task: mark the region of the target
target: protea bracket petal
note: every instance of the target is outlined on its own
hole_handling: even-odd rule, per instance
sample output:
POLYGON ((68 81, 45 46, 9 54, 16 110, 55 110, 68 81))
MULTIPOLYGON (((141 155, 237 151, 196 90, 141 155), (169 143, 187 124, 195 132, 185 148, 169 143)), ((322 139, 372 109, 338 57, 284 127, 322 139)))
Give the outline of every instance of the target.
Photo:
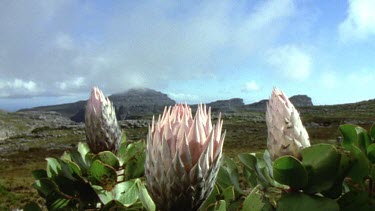
POLYGON ((197 210, 211 192, 215 183, 221 160, 223 143, 225 136, 225 131, 222 135, 222 126, 223 122, 219 114, 216 125, 212 125, 210 108, 207 110, 205 105, 199 105, 194 118, 193 118, 190 106, 179 104, 173 107, 165 108, 163 115, 158 118, 157 122, 153 119, 152 124, 149 128, 147 139, 145 169, 145 173, 149 192, 155 202, 160 210, 197 210))
POLYGON ((300 158, 300 151, 304 148, 310 146, 309 136, 304 126, 303 125, 298 112, 290 101, 283 92, 274 87, 271 96, 267 105, 266 120, 268 131, 267 147, 270 154, 272 160, 284 155, 290 155, 300 158))
POLYGON ((86 107, 85 116, 85 123, 86 139, 91 151, 94 153, 98 153, 102 151, 107 151, 117 152, 121 139, 121 130, 118 125, 116 117, 115 110, 112 104, 108 98, 105 98, 101 90, 97 87, 93 87, 90 98, 87 103, 86 107))

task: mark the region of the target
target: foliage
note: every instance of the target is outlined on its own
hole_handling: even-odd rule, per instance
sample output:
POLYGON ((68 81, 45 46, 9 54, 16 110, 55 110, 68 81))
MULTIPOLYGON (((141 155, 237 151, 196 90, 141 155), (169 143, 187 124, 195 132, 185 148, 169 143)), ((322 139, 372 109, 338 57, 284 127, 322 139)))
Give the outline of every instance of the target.
MULTIPOLYGON (((40 196, 46 200, 46 207, 50 210, 58 210, 62 209, 75 210, 94 209, 109 210, 114 208, 132 210, 155 210, 155 206, 148 193, 142 177, 144 173, 143 167, 145 158, 145 146, 144 141, 140 141, 131 143, 126 142, 126 137, 122 142, 121 146, 116 155, 109 151, 103 151, 93 155, 86 143, 79 143, 78 148, 65 152, 60 158, 46 158, 47 162, 47 166, 46 170, 37 170, 33 171, 33 175, 36 180, 32 186, 37 189, 40 196)), ((36 207, 36 203, 31 203, 25 206, 25 210, 29 210, 36 207)))
POLYGON ((217 185, 200 210, 306 210, 371 210, 375 210, 375 123, 368 132, 360 126, 347 124, 338 127, 343 137, 342 148, 327 144, 318 144, 302 149, 300 159, 288 155, 280 157, 273 162, 269 158, 268 150, 263 153, 246 153, 238 155, 241 165, 237 166, 231 158, 225 158, 218 175, 217 185), (241 185, 239 181, 244 181, 245 185, 241 185), (242 167, 242 173, 238 172, 242 167))

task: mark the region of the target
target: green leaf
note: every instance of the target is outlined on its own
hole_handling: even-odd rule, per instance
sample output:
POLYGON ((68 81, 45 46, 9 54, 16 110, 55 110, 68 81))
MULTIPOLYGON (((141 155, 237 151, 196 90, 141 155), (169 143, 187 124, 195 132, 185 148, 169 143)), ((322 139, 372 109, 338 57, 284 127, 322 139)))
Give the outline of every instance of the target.
POLYGON ((373 210, 375 209, 375 205, 370 203, 370 199, 367 192, 357 191, 350 191, 341 197, 338 201, 338 203, 340 207, 340 209, 345 211, 346 210, 373 210))
POLYGON ((243 203, 243 205, 242 210, 245 211, 251 210, 252 211, 262 211, 265 204, 263 201, 263 197, 259 192, 258 185, 257 187, 253 189, 249 195, 248 195, 243 203))
POLYGON ((42 210, 36 202, 30 202, 26 204, 23 209, 25 211, 42 211, 42 210))
POLYGON ((123 204, 115 200, 113 200, 111 201, 105 205, 102 209, 99 210, 104 211, 125 211, 129 209, 125 209, 127 208, 123 206, 123 204))
POLYGON ((367 156, 369 160, 373 163, 375 163, 375 143, 374 143, 370 145, 369 145, 367 149, 367 156))
POLYGON ((255 170, 250 169, 245 166, 244 166, 243 170, 243 174, 246 181, 250 186, 250 187, 254 187, 258 184, 257 179, 257 175, 255 170))
POLYGON ((217 185, 214 185, 214 187, 212 191, 200 208, 199 210, 208 210, 208 206, 209 207, 215 206, 214 205, 220 195, 220 193, 219 189, 217 185))
POLYGON ((302 193, 291 193, 287 194, 283 194, 278 203, 277 210, 278 211, 317 211, 321 210, 321 211, 325 210, 334 211, 339 210, 339 206, 336 202, 335 200, 330 199, 321 197, 314 195, 309 195, 302 193))
POLYGON ((60 198, 58 199, 56 199, 49 207, 48 205, 49 210, 53 211, 57 210, 55 211, 62 210, 64 208, 68 208, 68 207, 70 200, 71 199, 60 198))
POLYGON ((370 131, 370 135, 372 138, 374 142, 375 140, 375 123, 371 126, 370 131))
POLYGON ((102 203, 105 204, 109 203, 110 201, 114 200, 114 197, 112 193, 103 189, 103 187, 97 185, 93 185, 91 186, 99 198, 102 203))
POLYGON ((32 171, 32 173, 33 177, 37 180, 44 178, 45 178, 49 177, 47 176, 47 172, 45 170, 39 169, 37 170, 32 171))
POLYGON ((273 175, 276 181, 282 184, 287 185, 294 189, 300 189, 306 186, 308 182, 308 178, 307 171, 299 160, 292 156, 282 156, 275 160, 273 166, 273 175))
POLYGON ((56 191, 58 191, 58 187, 56 183, 51 180, 47 178, 43 178, 39 180, 36 180, 33 185, 34 188, 38 190, 42 197, 46 198, 47 196, 56 191))
POLYGON ((338 198, 342 194, 343 190, 343 181, 352 167, 354 161, 349 152, 345 151, 344 151, 339 154, 341 154, 340 163, 336 180, 334 184, 331 188, 327 190, 322 192, 322 194, 326 197, 328 197, 334 199, 338 198))
POLYGON ((66 162, 66 163, 72 170, 76 175, 81 176, 82 176, 82 173, 80 167, 75 163, 71 161, 67 160, 63 161, 66 162))
POLYGON ((117 177, 116 171, 110 166, 105 164, 98 160, 95 160, 92 164, 90 168, 90 175, 98 181, 99 181, 104 188, 104 189, 108 190, 112 190, 116 183, 117 177))
POLYGON ((59 174, 62 170, 61 164, 60 163, 57 159, 53 158, 46 158, 47 162, 47 174, 49 178, 50 176, 50 178, 59 174))
POLYGON ((80 154, 83 160, 85 158, 86 154, 90 152, 90 149, 87 143, 81 142, 79 142, 78 145, 78 151, 80 154))
POLYGON ((349 172, 348 175, 350 177, 356 182, 362 182, 365 177, 369 174, 369 162, 366 156, 358 147, 354 146, 353 146, 350 151, 355 160, 352 167, 349 172))
POLYGON ((366 152, 367 147, 371 144, 371 140, 370 136, 365 129, 359 126, 350 124, 344 124, 339 127, 339 129, 344 139, 342 144, 345 149, 350 150, 352 145, 356 146, 363 151, 366 152))
POLYGON ((226 202, 224 200, 220 200, 219 202, 215 207, 215 211, 226 211, 226 202))
POLYGON ((149 211, 154 211, 156 210, 156 206, 152 199, 148 193, 148 192, 144 184, 139 180, 137 180, 137 184, 139 193, 139 197, 141 201, 143 206, 149 211))
POLYGON ((233 186, 229 186, 231 187, 226 187, 228 188, 224 189, 222 195, 224 196, 224 200, 225 200, 227 205, 228 205, 235 199, 235 195, 234 188, 233 186))
POLYGON ((255 170, 256 169, 257 159, 255 156, 249 153, 243 153, 239 155, 238 156, 240 160, 247 168, 255 170))
POLYGON ((358 141, 356 129, 355 130, 356 125, 349 124, 339 125, 339 130, 343 136, 343 140, 342 144, 345 149, 350 150, 352 145, 358 145, 358 141))
POLYGON ((223 156, 223 161, 218 173, 217 180, 217 184, 223 189, 225 189, 230 186, 234 186, 235 190, 239 193, 242 194, 243 192, 241 188, 240 189, 239 178, 239 173, 236 165, 230 158, 223 156))
POLYGON ((127 207, 131 206, 132 205, 137 201, 139 197, 138 193, 138 189, 137 185, 133 180, 133 183, 119 199, 119 201, 125 205, 127 207))
POLYGON ((93 160, 99 160, 104 163, 116 169, 118 169, 120 165, 119 162, 119 161, 115 155, 112 152, 108 151, 103 151, 94 156, 93 160))
POLYGON ((330 189, 334 184, 336 180, 339 171, 340 159, 341 155, 337 152, 336 148, 331 145, 327 144, 318 144, 306 148, 301 151, 302 163, 307 171, 308 175, 308 184, 304 190, 310 193, 321 192, 330 189))

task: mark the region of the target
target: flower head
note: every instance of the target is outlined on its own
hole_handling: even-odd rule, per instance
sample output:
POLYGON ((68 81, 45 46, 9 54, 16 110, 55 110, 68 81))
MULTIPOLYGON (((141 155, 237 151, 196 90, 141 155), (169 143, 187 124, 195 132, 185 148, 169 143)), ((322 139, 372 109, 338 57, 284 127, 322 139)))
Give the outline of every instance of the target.
POLYGON ((121 131, 117 123, 117 121, 114 107, 108 98, 105 98, 101 90, 97 87, 93 87, 91 93, 90 99, 88 101, 86 106, 85 117, 85 126, 87 142, 92 152, 97 153, 103 151, 110 150, 108 151, 116 152, 119 146, 121 138, 121 131))
POLYGON ((270 154, 272 160, 284 155, 291 155, 296 157, 300 157, 300 150, 306 147, 310 146, 309 136, 306 130, 303 125, 298 112, 293 105, 289 100, 284 93, 276 88, 274 88, 271 96, 267 105, 266 117, 266 121, 268 130, 268 137, 267 142, 268 150, 270 154))
POLYGON ((153 120, 148 132, 146 154, 145 171, 148 187, 151 195, 158 206, 160 210, 179 210, 183 209, 188 210, 197 209, 210 193, 213 188, 220 163, 225 133, 222 135, 222 125, 223 123, 219 115, 216 125, 212 125, 210 108, 207 110, 205 105, 198 105, 195 117, 192 116, 191 108, 186 105, 179 104, 165 109, 163 115, 159 117, 157 122, 153 120))

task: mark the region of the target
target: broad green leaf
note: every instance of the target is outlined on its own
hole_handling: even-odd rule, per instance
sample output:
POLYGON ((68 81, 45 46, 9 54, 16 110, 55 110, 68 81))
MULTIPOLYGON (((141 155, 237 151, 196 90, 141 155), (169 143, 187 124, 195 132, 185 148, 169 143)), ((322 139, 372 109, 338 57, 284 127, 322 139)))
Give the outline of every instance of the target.
POLYGON ((51 180, 47 178, 43 178, 39 180, 34 181, 33 187, 39 191, 42 195, 44 198, 51 194, 52 193, 56 191, 58 191, 58 187, 56 183, 51 180))
POLYGON ((246 181, 250 186, 250 187, 254 187, 258 184, 257 181, 257 174, 255 170, 250 169, 245 166, 244 166, 243 170, 243 174, 246 181))
POLYGON ((127 207, 131 206, 132 205, 137 201, 139 197, 137 184, 134 181, 133 183, 128 190, 127 188, 125 193, 119 198, 119 201, 125 205, 127 207))
POLYGON ((358 182, 362 182, 365 177, 369 174, 369 162, 366 156, 358 147, 355 146, 354 145, 350 151, 353 156, 355 159, 355 160, 352 167, 349 172, 348 175, 350 177, 355 181, 358 182))
POLYGON ((294 189, 300 189, 306 186, 308 182, 308 178, 307 171, 299 160, 292 156, 282 156, 275 160, 273 166, 273 175, 276 181, 282 184, 287 185, 294 189))
POLYGON ((128 210, 127 208, 123 206, 123 204, 118 201, 114 200, 111 201, 105 205, 102 209, 99 210, 104 211, 124 211, 128 210))
POLYGON ((43 178, 47 178, 48 176, 47 177, 47 172, 45 170, 40 169, 32 171, 32 176, 33 174, 34 179, 38 180, 43 178))
POLYGON ((213 204, 215 203, 220 195, 220 193, 219 189, 217 185, 214 185, 214 187, 212 191, 200 208, 200 210, 208 210, 208 206, 209 207, 215 206, 213 204))
POLYGON ((227 205, 228 205, 235 199, 235 195, 234 188, 233 186, 229 186, 231 187, 226 187, 228 188, 224 189, 222 194, 227 205))
POLYGON ((143 206, 149 211, 154 211, 156 210, 156 206, 152 199, 148 193, 148 192, 144 184, 139 180, 137 180, 137 184, 139 193, 139 197, 141 201, 143 206))
POLYGON ((217 184, 223 189, 225 189, 230 186, 234 186, 235 190, 239 193, 242 194, 243 192, 241 188, 240 189, 239 178, 239 173, 237 167, 237 165, 230 158, 223 156, 223 161, 218 173, 217 180, 217 184))
POLYGON ((55 158, 46 158, 47 162, 47 174, 49 178, 50 176, 50 178, 59 174, 62 170, 62 168, 60 162, 55 158))
POLYGON ((371 126, 370 131, 370 136, 371 136, 373 141, 375 141, 375 123, 371 126))
POLYGON ((352 145, 358 145, 358 141, 356 129, 355 130, 356 125, 349 124, 345 124, 340 126, 339 125, 339 130, 343 136, 343 140, 342 144, 345 149, 350 150, 352 145))
POLYGON ((90 152, 90 149, 88 145, 86 144, 88 143, 80 142, 78 144, 78 151, 80 154, 83 160, 85 158, 86 154, 90 152))
POLYGON ((215 207, 215 211, 226 211, 226 202, 224 200, 220 200, 219 202, 215 207))
POLYGON ((26 204, 23 208, 24 211, 42 211, 42 210, 36 202, 30 202, 26 204))
POLYGON ((108 151, 104 151, 100 152, 94 156, 93 160, 99 160, 104 163, 116 169, 118 169, 120 165, 119 162, 119 161, 115 155, 112 152, 108 151))
POLYGON ((67 160, 63 161, 66 162, 72 170, 73 172, 79 176, 82 176, 82 173, 80 167, 75 163, 71 161, 67 160))
POLYGON ((341 155, 337 152, 336 148, 331 145, 327 144, 318 144, 305 148, 301 151, 302 163, 307 171, 308 175, 308 184, 304 190, 310 193, 321 192, 330 189, 334 184, 338 175, 340 160, 341 155))
POLYGON ((117 177, 116 171, 110 166, 105 164, 98 160, 95 160, 92 164, 90 168, 90 175, 98 181, 99 181, 104 188, 105 189, 109 191, 110 190, 112 190, 116 183, 117 177))
POLYGON ((372 143, 371 138, 367 131, 363 128, 359 126, 357 126, 356 129, 358 140, 358 146, 362 151, 366 153, 367 147, 372 143))
POLYGON ((115 199, 114 198, 114 197, 112 193, 108 191, 107 191, 102 187, 97 185, 93 185, 91 186, 98 196, 100 200, 103 204, 106 204, 115 199))
POLYGON ((370 162, 371 161, 373 163, 375 163, 375 143, 374 143, 370 145, 369 145, 367 149, 367 156, 370 162))
POLYGON ((241 153, 243 154, 239 154, 238 156, 240 160, 247 168, 255 170, 256 169, 257 159, 255 156, 249 153, 241 153))
POLYGON ((356 211, 365 210, 375 210, 375 205, 370 203, 370 199, 367 192, 354 191, 350 191, 341 197, 338 201, 338 203, 341 209, 342 210, 346 211, 347 210, 358 210, 356 211))
POLYGON ((309 195, 302 193, 289 193, 287 194, 283 194, 278 203, 277 209, 275 210, 280 211, 329 211, 337 211, 339 210, 339 206, 336 202, 335 200, 330 199, 321 197, 314 195, 309 195))
POLYGON ((262 211, 265 204, 263 201, 263 197, 259 192, 258 186, 254 188, 249 195, 248 195, 243 203, 242 211, 249 211, 247 210, 256 211, 262 211))
POLYGON ((322 192, 322 194, 326 197, 328 197, 334 199, 338 198, 342 194, 343 190, 343 181, 344 179, 347 175, 351 168, 353 164, 353 159, 350 155, 350 153, 346 151, 343 151, 339 154, 341 154, 340 161, 340 163, 336 180, 332 187, 331 188, 327 190, 322 192))
POLYGON ((370 136, 365 129, 359 126, 350 124, 344 124, 339 127, 340 132, 343 136, 343 140, 342 144, 345 149, 350 150, 352 145, 356 146, 363 151, 366 152, 367 147, 371 144, 371 140, 370 136))

